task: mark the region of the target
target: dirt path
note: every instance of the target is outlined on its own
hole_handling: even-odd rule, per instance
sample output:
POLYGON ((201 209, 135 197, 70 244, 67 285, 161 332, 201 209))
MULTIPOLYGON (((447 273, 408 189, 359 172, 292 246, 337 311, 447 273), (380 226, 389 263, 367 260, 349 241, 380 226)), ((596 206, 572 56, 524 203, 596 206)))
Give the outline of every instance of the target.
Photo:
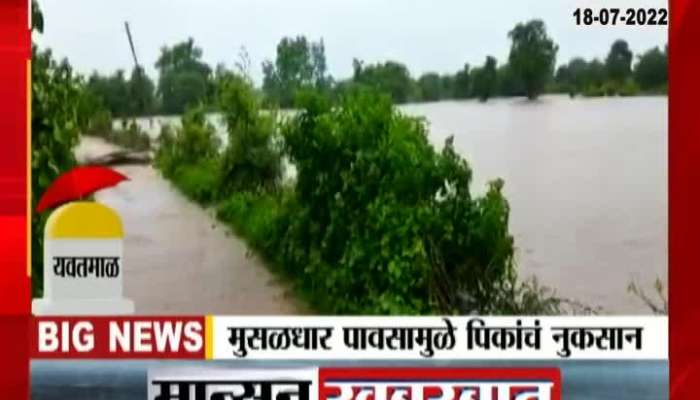
MULTIPOLYGON (((126 235, 124 244, 125 272, 124 279, 125 295, 135 302, 137 314, 296 314, 304 312, 304 306, 292 296, 288 288, 274 277, 259 260, 249 252, 245 242, 238 238, 206 211, 180 194, 150 166, 130 165, 113 167, 131 180, 96 193, 96 199, 118 211, 122 218, 126 235)), ((114 151, 116 147, 96 138, 85 138, 75 151, 79 160, 114 151)))

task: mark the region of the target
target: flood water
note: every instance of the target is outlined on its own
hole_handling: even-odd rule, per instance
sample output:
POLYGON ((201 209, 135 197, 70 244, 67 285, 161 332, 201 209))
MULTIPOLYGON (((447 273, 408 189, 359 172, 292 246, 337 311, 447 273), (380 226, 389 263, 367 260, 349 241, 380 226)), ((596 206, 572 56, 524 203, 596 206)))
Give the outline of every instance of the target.
MULTIPOLYGON (((540 101, 530 102, 520 99, 498 99, 487 102, 459 101, 405 105, 401 107, 402 112, 427 118, 433 143, 440 147, 448 135, 454 135, 456 149, 467 158, 474 172, 473 192, 482 193, 487 181, 500 176, 506 181, 505 192, 511 206, 510 228, 515 237, 520 277, 536 276, 540 283, 555 288, 558 294, 590 305, 602 307, 606 313, 627 314, 642 314, 651 312, 642 302, 626 290, 633 280, 654 296, 653 282, 658 278, 667 283, 667 97, 571 99, 566 96, 545 96, 540 101)), ((177 123, 177 117, 139 119, 138 124, 155 139, 162 123, 177 123)), ((224 127, 218 115, 210 115, 209 119, 224 137, 224 127)))
POLYGON ((511 206, 510 228, 518 248, 518 262, 521 275, 535 275, 545 284, 556 288, 559 294, 602 307, 613 313, 644 313, 649 311, 644 304, 626 292, 629 281, 636 280, 653 296, 653 282, 658 277, 667 282, 667 97, 571 99, 566 96, 552 96, 533 103, 518 99, 501 99, 482 104, 475 102, 447 102, 404 106, 404 112, 427 117, 431 125, 431 140, 440 146, 448 135, 454 135, 456 149, 467 158, 474 171, 474 189, 483 191, 486 181, 498 177, 505 179, 505 192, 511 206))

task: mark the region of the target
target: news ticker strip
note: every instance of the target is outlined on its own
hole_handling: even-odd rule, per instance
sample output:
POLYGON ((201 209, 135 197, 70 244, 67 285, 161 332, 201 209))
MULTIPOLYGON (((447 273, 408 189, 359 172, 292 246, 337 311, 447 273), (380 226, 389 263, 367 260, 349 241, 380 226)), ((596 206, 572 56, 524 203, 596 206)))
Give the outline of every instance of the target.
POLYGON ((157 368, 148 372, 148 400, 155 400, 363 400, 559 400, 561 396, 561 378, 559 370, 555 368, 520 369, 508 368, 309 368, 285 369, 195 368, 157 368))
POLYGON ((578 317, 322 317, 285 316, 268 317, 203 316, 199 317, 43 317, 35 319, 32 357, 38 359, 60 358, 169 359, 335 360, 432 359, 467 360, 512 359, 542 360, 553 359, 595 359, 600 360, 629 359, 666 360, 668 356, 668 318, 659 316, 613 317, 590 316, 578 317))

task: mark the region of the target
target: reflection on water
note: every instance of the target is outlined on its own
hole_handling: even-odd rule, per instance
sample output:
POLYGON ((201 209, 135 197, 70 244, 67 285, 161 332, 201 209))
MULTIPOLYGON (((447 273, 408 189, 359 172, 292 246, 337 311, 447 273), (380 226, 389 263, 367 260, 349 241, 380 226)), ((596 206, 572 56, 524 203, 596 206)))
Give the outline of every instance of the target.
MULTIPOLYGON (((147 398, 146 374, 149 367, 166 365, 173 366, 214 366, 231 368, 260 367, 273 368, 270 362, 258 362, 239 360, 233 362, 220 362, 112 361, 108 362, 88 361, 32 361, 32 400, 139 400, 147 398)), ((391 363, 363 362, 361 366, 396 366, 402 364, 406 366, 499 367, 560 367, 562 376, 562 398, 568 400, 668 400, 668 363, 663 361, 615 361, 513 362, 397 362, 391 363)), ((316 365, 320 363, 306 362, 287 363, 277 362, 274 367, 283 368, 316 365)), ((347 366, 358 366, 356 362, 325 362, 320 365, 347 366)))
MULTIPOLYGON (((505 188, 512 210, 510 225, 517 242, 519 267, 524 278, 535 274, 543 284, 556 288, 559 294, 595 306, 602 306, 609 313, 649 313, 648 309, 636 298, 627 293, 627 285, 635 279, 648 291, 653 291, 653 281, 658 277, 666 282, 667 271, 667 97, 572 99, 565 96, 546 96, 533 103, 522 99, 498 99, 483 103, 475 101, 456 101, 407 105, 400 107, 405 113, 426 117, 431 127, 431 140, 440 147, 448 135, 455 135, 455 147, 468 159, 474 170, 474 191, 483 191, 486 182, 496 177, 505 178, 505 188)), ((155 139, 163 123, 178 124, 176 116, 138 119, 139 125, 155 139)), ((220 115, 212 114, 207 117, 224 139, 225 127, 220 115)))

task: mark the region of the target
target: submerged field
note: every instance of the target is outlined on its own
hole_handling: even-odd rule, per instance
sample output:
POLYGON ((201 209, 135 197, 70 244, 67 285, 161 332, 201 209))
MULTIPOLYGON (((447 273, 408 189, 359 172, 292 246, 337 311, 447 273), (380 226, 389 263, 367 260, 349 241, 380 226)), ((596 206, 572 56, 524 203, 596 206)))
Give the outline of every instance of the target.
MULTIPOLYGON (((521 278, 536 276, 543 284, 555 288, 558 294, 594 306, 600 306, 608 313, 646 313, 650 310, 637 298, 627 293, 629 282, 636 282, 651 294, 656 277, 667 282, 667 97, 572 99, 562 96, 547 96, 535 102, 526 102, 520 99, 498 99, 485 103, 470 101, 430 103, 400 106, 401 112, 426 118, 430 127, 430 140, 438 147, 448 135, 455 135, 454 146, 469 162, 474 172, 472 191, 479 193, 484 191, 486 181, 498 177, 504 178, 506 196, 511 206, 510 230, 515 236, 516 258, 521 278)), ((155 139, 163 124, 179 124, 178 117, 156 117, 136 120, 142 129, 155 139)), ((207 118, 213 123, 219 135, 225 140, 225 127, 218 114, 209 114, 207 118)))

